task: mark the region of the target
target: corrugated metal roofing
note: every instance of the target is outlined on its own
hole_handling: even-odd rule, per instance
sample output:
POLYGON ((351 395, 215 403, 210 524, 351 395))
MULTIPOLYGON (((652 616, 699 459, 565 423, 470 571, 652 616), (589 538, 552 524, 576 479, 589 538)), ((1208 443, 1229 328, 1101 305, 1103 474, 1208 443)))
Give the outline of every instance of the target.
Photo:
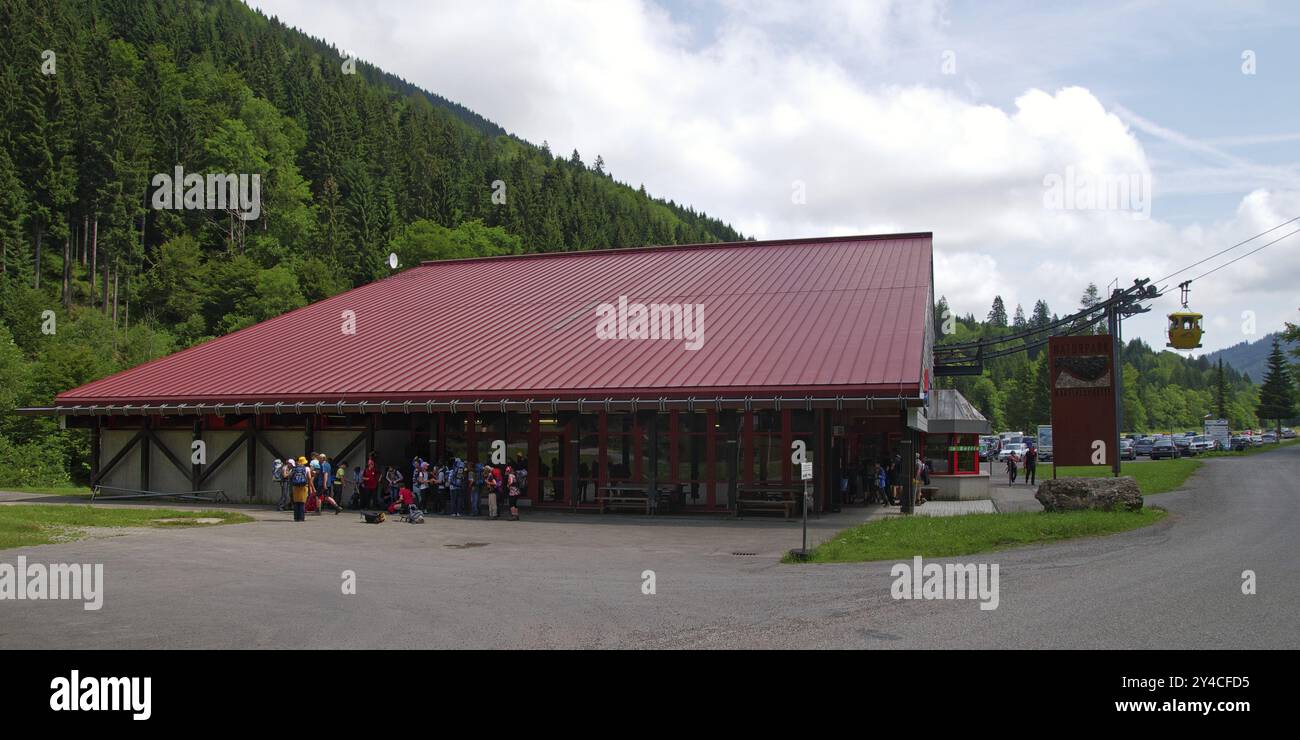
POLYGON ((559 253, 427 263, 214 340, 60 394, 55 404, 406 400, 673 397, 781 393, 805 395, 917 395, 925 349, 927 304, 930 299, 932 237, 925 233, 559 253), (621 295, 631 302, 703 305, 703 345, 688 351, 683 339, 598 339, 597 305, 617 304, 621 295), (343 333, 348 311, 355 313, 355 334, 343 333))

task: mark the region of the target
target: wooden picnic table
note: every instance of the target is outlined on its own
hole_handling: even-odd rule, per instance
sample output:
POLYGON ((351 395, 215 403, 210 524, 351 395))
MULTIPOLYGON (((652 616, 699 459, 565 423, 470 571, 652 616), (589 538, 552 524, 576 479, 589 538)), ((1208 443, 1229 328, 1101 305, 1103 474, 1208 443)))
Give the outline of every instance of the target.
POLYGON ((629 485, 609 485, 599 489, 604 495, 598 497, 599 511, 603 514, 607 508, 643 508, 647 515, 653 514, 656 508, 659 491, 656 491, 656 496, 652 497, 648 494, 649 488, 645 485, 627 484, 629 485))
POLYGON ((741 519, 746 509, 756 511, 782 511, 788 521, 793 517, 793 513, 802 503, 800 499, 804 489, 802 484, 771 483, 773 484, 747 484, 737 486, 736 517, 741 519))

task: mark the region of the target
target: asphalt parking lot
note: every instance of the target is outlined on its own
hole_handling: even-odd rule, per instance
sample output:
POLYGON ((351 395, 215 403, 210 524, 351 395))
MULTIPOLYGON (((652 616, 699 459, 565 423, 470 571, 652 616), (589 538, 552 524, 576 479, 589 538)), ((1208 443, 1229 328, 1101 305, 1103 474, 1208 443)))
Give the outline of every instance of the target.
MULTIPOLYGON (((797 647, 1046 648, 1300 648, 1294 615, 1300 607, 1300 548, 1296 548, 1300 503, 1294 482, 1300 475, 1300 446, 1245 458, 1210 458, 1184 490, 1147 498, 1172 512, 1161 524, 1121 534, 933 561, 998 564, 1001 570, 1000 606, 983 612, 974 601, 896 601, 890 596, 892 562, 832 565, 781 565, 778 557, 799 542, 799 522, 596 515, 532 514, 520 522, 432 518, 425 524, 363 524, 355 514, 317 516, 295 525, 288 514, 261 512, 256 523, 186 530, 146 530, 64 544, 6 550, 0 559, 104 563, 106 584, 103 609, 84 612, 79 602, 0 602, 0 648, 396 648, 410 646, 445 648, 772 648, 797 647), (1242 594, 1242 572, 1258 574, 1258 594, 1242 594), (343 571, 356 574, 356 594, 342 593, 343 571), (642 593, 642 573, 655 572, 655 594, 642 593)), ((872 509, 813 519, 809 534, 816 542, 862 519, 872 509)))

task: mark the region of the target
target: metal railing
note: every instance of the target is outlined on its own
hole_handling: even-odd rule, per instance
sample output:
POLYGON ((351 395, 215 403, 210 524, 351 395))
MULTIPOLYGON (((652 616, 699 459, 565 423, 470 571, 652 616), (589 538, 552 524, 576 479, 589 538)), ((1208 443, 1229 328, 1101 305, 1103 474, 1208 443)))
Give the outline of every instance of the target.
POLYGON ((161 492, 96 485, 93 486, 90 500, 92 504, 97 500, 159 499, 173 499, 191 501, 200 501, 212 503, 231 503, 222 489, 181 492, 161 492), (116 492, 112 495, 103 495, 104 491, 116 492))

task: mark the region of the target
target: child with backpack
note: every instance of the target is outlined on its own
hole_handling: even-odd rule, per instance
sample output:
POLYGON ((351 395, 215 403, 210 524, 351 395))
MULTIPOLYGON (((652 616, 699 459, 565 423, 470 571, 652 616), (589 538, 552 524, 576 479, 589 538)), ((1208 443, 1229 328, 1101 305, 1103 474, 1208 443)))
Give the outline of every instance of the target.
POLYGON ((273 464, 272 480, 274 485, 280 489, 280 496, 276 508, 277 511, 284 511, 289 501, 289 485, 288 480, 285 475, 286 467, 285 463, 277 458, 273 464))
POLYGON ((291 488, 291 497, 293 505, 294 521, 298 522, 305 521, 305 508, 308 498, 308 494, 311 483, 311 474, 305 457, 301 456, 296 460, 297 464, 293 467, 289 477, 291 488))

